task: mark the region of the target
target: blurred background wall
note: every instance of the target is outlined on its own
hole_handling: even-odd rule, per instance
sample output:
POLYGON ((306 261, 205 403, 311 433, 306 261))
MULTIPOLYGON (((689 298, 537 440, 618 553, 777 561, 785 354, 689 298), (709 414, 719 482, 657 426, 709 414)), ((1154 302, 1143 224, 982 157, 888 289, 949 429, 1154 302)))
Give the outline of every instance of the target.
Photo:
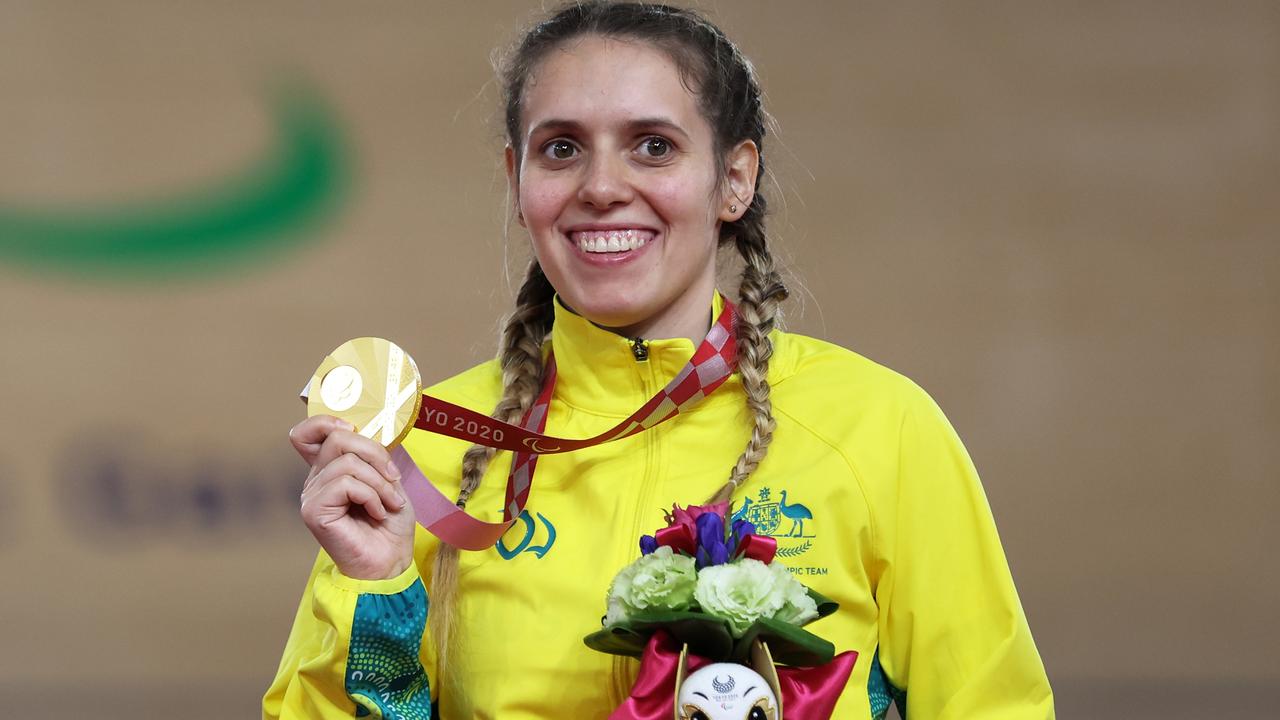
MULTIPOLYGON (((504 184, 490 55, 540 11, 540 2, 255 2, 0 0, 0 533, 0 706, 27 717, 252 717, 273 673, 316 548, 294 507, 303 472, 284 435, 303 413, 295 394, 329 348, 357 334, 389 336, 413 352, 428 379, 441 379, 491 355, 498 321, 527 252, 517 228, 504 240, 504 184)), ((702 3, 756 62, 780 131, 766 148, 776 180, 772 229, 796 276, 789 328, 831 339, 912 376, 938 399, 965 440, 981 472, 1063 717, 1273 717, 1280 692, 1277 621, 1280 488, 1280 6, 1273 2, 989 3, 702 3)))

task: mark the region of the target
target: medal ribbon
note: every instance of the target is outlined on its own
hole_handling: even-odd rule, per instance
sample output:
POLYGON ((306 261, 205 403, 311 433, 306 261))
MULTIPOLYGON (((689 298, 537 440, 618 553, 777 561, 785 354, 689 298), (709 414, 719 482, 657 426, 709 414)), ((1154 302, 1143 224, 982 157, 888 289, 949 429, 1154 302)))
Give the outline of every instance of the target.
POLYGON ((539 455, 567 452, 629 437, 649 429, 694 406, 731 376, 736 360, 736 343, 733 331, 736 314, 733 304, 727 303, 690 360, 668 384, 631 415, 607 431, 588 439, 566 439, 543 434, 556 377, 554 353, 548 355, 542 391, 519 425, 503 422, 474 411, 424 394, 416 428, 515 453, 508 476, 503 521, 495 523, 484 522, 466 513, 430 483, 401 445, 392 451, 392 459, 402 475, 402 484, 413 505, 418 522, 443 541, 465 550, 480 550, 493 546, 525 509, 539 455))

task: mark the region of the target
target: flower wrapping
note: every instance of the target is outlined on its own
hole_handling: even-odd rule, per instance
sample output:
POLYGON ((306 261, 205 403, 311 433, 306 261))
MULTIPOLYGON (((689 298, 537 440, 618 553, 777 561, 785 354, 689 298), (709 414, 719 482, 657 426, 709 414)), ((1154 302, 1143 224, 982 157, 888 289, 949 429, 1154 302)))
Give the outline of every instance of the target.
POLYGON ((669 526, 639 539, 640 558, 620 571, 609 588, 603 628, 584 639, 589 647, 607 653, 641 657, 652 634, 664 629, 696 655, 717 662, 746 662, 754 642, 766 642, 776 662, 798 666, 824 665, 833 659, 835 646, 801 627, 836 610, 837 604, 799 583, 786 567, 773 561, 777 543, 771 538, 756 535, 753 524, 740 520, 726 526, 728 502, 704 506, 675 507, 665 516, 669 526))

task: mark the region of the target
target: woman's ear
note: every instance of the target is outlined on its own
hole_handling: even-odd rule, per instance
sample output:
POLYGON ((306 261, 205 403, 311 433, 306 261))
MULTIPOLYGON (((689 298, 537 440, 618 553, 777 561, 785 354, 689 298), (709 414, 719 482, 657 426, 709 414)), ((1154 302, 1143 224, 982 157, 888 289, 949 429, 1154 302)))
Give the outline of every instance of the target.
POLYGON ((520 208, 518 172, 514 149, 508 144, 505 148, 504 155, 505 165, 509 188, 509 196, 512 202, 517 222, 523 227, 525 227, 525 222, 520 208))
POLYGON ((718 214, 720 220, 724 222, 732 222, 741 218, 753 200, 759 166, 759 151, 757 146, 752 140, 744 140, 732 149, 726 159, 726 178, 723 202, 718 214))

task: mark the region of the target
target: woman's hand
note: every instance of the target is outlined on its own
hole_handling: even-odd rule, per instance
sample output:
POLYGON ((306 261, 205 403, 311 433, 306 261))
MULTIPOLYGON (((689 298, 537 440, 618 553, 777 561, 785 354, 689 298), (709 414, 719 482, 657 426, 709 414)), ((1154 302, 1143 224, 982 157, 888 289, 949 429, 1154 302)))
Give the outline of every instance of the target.
POLYGON ((299 423, 290 430, 289 437, 294 447, 311 468, 301 494, 301 515, 305 524, 343 575, 359 579, 385 579, 397 576, 412 564, 415 515, 401 485, 399 472, 392 466, 388 452, 379 444, 354 432, 351 424, 330 416, 313 416, 299 423))

